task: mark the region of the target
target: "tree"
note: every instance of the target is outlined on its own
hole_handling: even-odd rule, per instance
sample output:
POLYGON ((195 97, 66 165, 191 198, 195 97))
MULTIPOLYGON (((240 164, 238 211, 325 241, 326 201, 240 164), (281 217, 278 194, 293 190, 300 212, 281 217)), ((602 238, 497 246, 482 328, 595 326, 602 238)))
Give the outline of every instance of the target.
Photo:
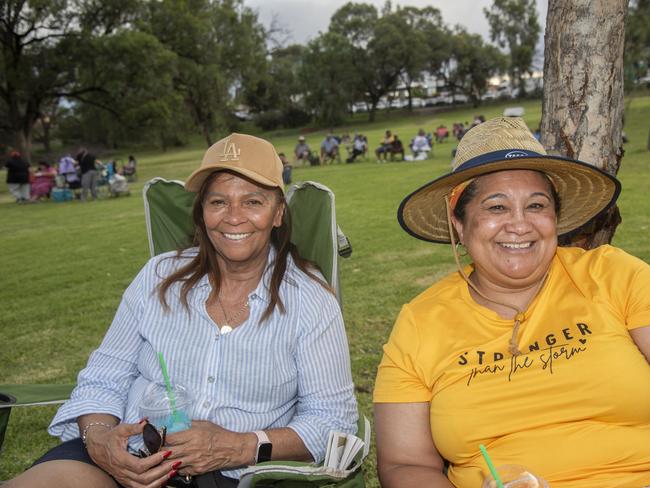
POLYGON ((406 44, 408 48, 403 70, 400 77, 407 91, 408 103, 408 109, 412 111, 412 88, 414 83, 422 78, 422 73, 426 70, 436 53, 432 52, 434 44, 429 41, 437 39, 437 31, 441 30, 443 26, 442 17, 439 10, 434 7, 427 7, 420 9, 408 6, 399 9, 392 16, 399 25, 406 44))
MULTIPOLYGON (((541 126, 542 142, 549 153, 586 161, 613 175, 618 172, 623 154, 622 144, 623 102, 623 57, 627 0, 575 0, 568 2, 561 0, 550 0, 547 19, 544 70, 544 89, 541 126)), ((561 243, 590 248, 610 242, 621 219, 618 208, 614 207, 573 233, 561 243)))
POLYGON ((374 37, 374 27, 379 17, 376 8, 370 4, 349 2, 334 13, 330 20, 329 31, 334 32, 346 38, 353 47, 365 49, 374 37))
POLYGON ((451 38, 451 48, 452 60, 449 77, 453 80, 453 86, 461 89, 470 99, 475 107, 480 104, 481 97, 486 91, 489 78, 503 71, 507 63, 505 56, 494 46, 484 43, 482 37, 477 34, 470 34, 462 28, 457 27, 455 34, 451 38))
POLYGON ((86 49, 86 60, 78 71, 78 79, 84 84, 87 77, 103 87, 103 91, 89 94, 85 99, 88 103, 77 105, 74 113, 82 123, 78 133, 87 142, 95 141, 109 147, 116 147, 120 142, 146 140, 165 147, 169 137, 168 133, 171 127, 182 131, 179 114, 180 101, 173 87, 173 78, 176 71, 176 55, 167 49, 153 36, 145 32, 129 29, 121 29, 112 34, 91 39, 86 49), (110 106, 110 110, 104 110, 104 106, 110 106))
POLYGON ((491 9, 483 9, 490 26, 491 39, 503 48, 508 47, 510 56, 509 73, 511 81, 518 90, 521 97, 525 94, 525 85, 523 81, 523 75, 530 72, 536 45, 540 32, 540 27, 537 16, 535 0, 494 0, 491 9))
POLYGON ((251 111, 262 114, 262 119, 268 122, 274 122, 275 126, 295 127, 306 124, 309 120, 309 115, 304 108, 304 95, 310 88, 311 81, 307 83, 303 83, 301 76, 305 54, 307 50, 305 46, 297 44, 287 46, 274 49, 270 54, 269 59, 263 60, 263 64, 258 64, 255 76, 247 79, 242 87, 241 98, 249 107, 251 111))
POLYGON ((357 51, 352 47, 347 39, 335 32, 328 32, 321 35, 309 43, 306 50, 300 75, 305 91, 305 100, 306 106, 311 108, 317 121, 322 125, 331 127, 340 124, 347 114, 347 108, 354 99, 357 84, 356 61, 355 55, 357 51))
POLYGON ((629 7, 626 24, 625 45, 625 64, 626 82, 632 83, 636 83, 639 78, 650 74, 650 30, 648 27, 650 24, 650 0, 632 0, 629 7))
POLYGON ((207 0, 164 0, 148 3, 147 28, 169 49, 178 56, 178 68, 174 81, 175 88, 182 96, 193 121, 200 130, 207 144, 212 145, 214 131, 227 129, 230 121, 233 101, 232 89, 245 84, 248 79, 255 78, 258 67, 263 67, 266 53, 264 30, 257 20, 256 14, 239 0, 225 0, 214 2, 207 0))
POLYGON ((42 1, 4 0, 0 5, 0 126, 13 135, 14 145, 29 159, 31 155, 33 128, 42 117, 45 107, 53 107, 62 97, 83 101, 88 94, 106 91, 92 77, 81 84, 77 79, 78 70, 85 60, 83 53, 91 37, 111 33, 120 25, 133 18, 138 8, 138 0, 108 0, 104 2, 70 2, 63 0, 42 1))
POLYGON ((329 31, 337 34, 342 38, 347 39, 354 61, 354 68, 359 81, 357 90, 367 101, 370 107, 368 120, 373 121, 375 116, 377 106, 381 98, 394 89, 401 74, 405 68, 409 48, 399 24, 395 20, 390 12, 390 5, 388 1, 384 8, 384 16, 380 18, 374 6, 367 4, 348 3, 335 12, 331 19, 329 31))

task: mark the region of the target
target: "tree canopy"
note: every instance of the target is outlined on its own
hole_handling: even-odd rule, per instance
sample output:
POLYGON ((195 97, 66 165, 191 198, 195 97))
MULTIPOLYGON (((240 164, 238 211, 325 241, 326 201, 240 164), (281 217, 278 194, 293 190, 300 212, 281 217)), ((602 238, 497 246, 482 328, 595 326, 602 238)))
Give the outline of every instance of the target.
POLYGON ((500 47, 509 49, 510 62, 508 68, 509 75, 522 97, 525 92, 525 86, 522 79, 524 74, 530 73, 536 45, 541 29, 538 20, 535 0, 494 0, 490 9, 483 9, 490 26, 490 34, 493 41, 497 42, 500 47))
MULTIPOLYGON (((250 117, 263 129, 301 126, 311 122, 327 128, 343 122, 353 107, 364 101, 373 120, 376 110, 398 97, 412 109, 414 98, 465 94, 474 105, 480 104, 492 78, 507 72, 512 84, 524 93, 523 77, 532 70, 532 61, 540 31, 534 0, 495 0, 485 12, 493 44, 461 27, 448 27, 436 7, 393 6, 389 1, 380 9, 369 3, 348 2, 333 13, 327 30, 304 45, 286 44, 278 37, 276 27, 265 28, 243 0, 8 0, 0 3, 0 142, 19 149, 29 158, 35 134, 49 152, 51 134, 70 145, 76 141, 111 147, 144 141, 164 147, 185 142, 193 132, 201 134, 206 144, 242 123, 234 115, 250 117), (424 80, 436 79, 436 87, 422 85, 424 80)), ((631 0, 626 39, 626 71, 633 82, 648 75, 650 0, 631 0)))

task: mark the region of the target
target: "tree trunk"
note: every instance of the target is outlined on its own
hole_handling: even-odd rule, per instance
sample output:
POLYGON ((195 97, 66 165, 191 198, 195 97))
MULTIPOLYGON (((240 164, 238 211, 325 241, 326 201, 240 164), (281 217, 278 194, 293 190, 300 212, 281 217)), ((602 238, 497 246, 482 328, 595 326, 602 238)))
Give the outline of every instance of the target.
POLYGON ((412 90, 411 81, 410 79, 406 85, 408 101, 408 112, 412 112, 413 109, 412 104, 412 90))
POLYGON ((30 129, 24 128, 28 130, 19 129, 14 133, 15 147, 20 152, 22 156, 27 162, 31 162, 32 142, 32 134, 30 129))
MULTIPOLYGON (((623 57, 627 0, 549 0, 545 40, 544 83, 541 130, 543 144, 549 153, 578 159, 592 164, 613 175, 617 175, 623 154, 622 141, 622 130, 624 106, 623 79, 623 57)), ((576 245, 588 249, 610 242, 621 219, 618 207, 614 207, 561 240, 561 245, 576 245)))
POLYGON ((376 107, 374 104, 370 109, 369 112, 368 122, 373 122, 375 121, 375 117, 376 107))
POLYGON ((51 156, 51 142, 50 131, 51 123, 42 121, 43 135, 43 145, 45 153, 49 156, 51 156))

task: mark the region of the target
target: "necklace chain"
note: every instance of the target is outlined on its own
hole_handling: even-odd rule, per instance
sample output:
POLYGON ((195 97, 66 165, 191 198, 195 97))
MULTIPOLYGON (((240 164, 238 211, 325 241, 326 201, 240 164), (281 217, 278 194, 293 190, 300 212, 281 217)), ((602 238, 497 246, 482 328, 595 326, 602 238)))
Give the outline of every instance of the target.
POLYGON ((217 295, 217 302, 221 309, 224 317, 225 321, 222 325, 222 327, 228 327, 232 328, 237 320, 238 320, 243 313, 249 306, 249 302, 248 297, 242 306, 235 314, 228 318, 225 308, 221 300, 220 295, 217 295))

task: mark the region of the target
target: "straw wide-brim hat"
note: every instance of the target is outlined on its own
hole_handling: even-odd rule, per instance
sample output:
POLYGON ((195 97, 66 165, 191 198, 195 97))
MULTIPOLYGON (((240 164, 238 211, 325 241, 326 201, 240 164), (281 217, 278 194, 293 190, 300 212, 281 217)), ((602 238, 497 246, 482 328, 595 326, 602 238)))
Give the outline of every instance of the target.
POLYGON ((200 168, 194 171, 185 182, 186 191, 198 192, 206 178, 216 170, 229 170, 242 175, 262 185, 270 187, 279 187, 284 193, 284 186, 282 178, 283 165, 273 145, 264 139, 244 134, 233 133, 214 144, 207 150, 203 157, 200 168))
POLYGON ((550 178, 560 198, 560 211, 557 224, 557 234, 561 235, 571 232, 614 204, 620 192, 620 184, 616 178, 587 163, 564 157, 547 155, 543 147, 535 138, 521 118, 501 117, 477 125, 467 132, 458 145, 451 172, 428 183, 407 196, 402 202, 398 210, 398 220, 403 229, 416 238, 430 242, 449 243, 450 239, 445 202, 445 198, 454 187, 467 180, 481 175, 504 170, 535 170, 543 172, 550 178))

